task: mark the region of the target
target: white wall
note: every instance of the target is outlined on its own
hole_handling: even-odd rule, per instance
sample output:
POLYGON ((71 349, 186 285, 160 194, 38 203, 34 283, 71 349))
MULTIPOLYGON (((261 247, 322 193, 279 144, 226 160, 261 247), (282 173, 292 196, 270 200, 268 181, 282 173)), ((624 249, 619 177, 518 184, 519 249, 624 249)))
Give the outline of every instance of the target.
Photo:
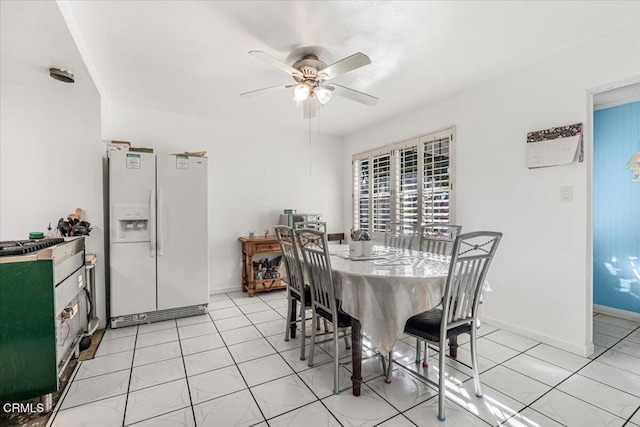
POLYGON ((94 229, 86 240, 87 252, 98 254, 96 277, 98 314, 105 325, 104 297, 103 214, 101 185, 100 134, 100 98, 55 3, 51 2, 2 2, 2 32, 0 98, 0 240, 27 239, 30 231, 45 231, 49 223, 55 227, 59 218, 65 217, 78 207, 82 208, 86 218, 94 229), (67 67, 76 73, 76 84, 64 84, 49 77, 47 69, 52 66, 67 67))
POLYGON ((96 269, 96 303, 102 328, 106 323, 104 280, 104 240, 100 151, 100 100, 98 96, 72 95, 69 88, 45 75, 46 87, 2 81, 0 85, 0 240, 27 239, 30 231, 47 232, 48 223, 55 229, 59 219, 75 211, 79 206, 83 211, 83 219, 91 223, 93 230, 85 239, 87 253, 95 253, 99 257, 96 269))
POLYGON ((540 63, 501 77, 427 107, 346 137, 343 160, 345 229, 351 224, 351 155, 452 125, 457 126, 456 221, 467 232, 484 229, 502 231, 504 236, 489 274, 489 279, 494 290, 483 305, 483 316, 502 326, 580 354, 590 353, 591 331, 591 291, 588 285, 587 241, 588 237, 587 163, 534 170, 525 168, 526 132, 579 122, 587 124, 587 89, 637 74, 640 70, 640 26, 629 27, 550 57, 540 63), (573 203, 560 203, 560 186, 574 186, 573 203))
POLYGON ((127 140, 134 146, 149 147, 160 153, 207 150, 209 159, 209 229, 210 293, 241 290, 241 247, 237 237, 247 236, 250 228, 262 233, 267 227, 272 235, 280 213, 286 208, 293 208, 301 212, 322 213, 330 232, 342 230, 342 147, 340 138, 321 136, 314 132, 310 149, 308 132, 293 133, 270 128, 255 121, 238 118, 237 123, 221 123, 213 119, 138 109, 112 104, 110 114, 110 129, 103 129, 104 140, 127 140))

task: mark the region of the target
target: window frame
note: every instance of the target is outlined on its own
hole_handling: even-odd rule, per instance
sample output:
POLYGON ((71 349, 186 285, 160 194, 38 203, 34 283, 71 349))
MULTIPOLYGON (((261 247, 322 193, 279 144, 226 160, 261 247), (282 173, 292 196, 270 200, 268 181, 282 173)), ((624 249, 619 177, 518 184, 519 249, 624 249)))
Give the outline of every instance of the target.
POLYGON ((399 192, 401 179, 398 168, 400 152, 406 149, 417 148, 417 197, 416 204, 418 225, 426 223, 425 218, 424 182, 425 152, 426 146, 448 138, 448 223, 455 223, 456 206, 455 201, 455 166, 456 130, 455 125, 422 135, 371 150, 365 152, 357 153, 352 156, 352 228, 360 228, 360 178, 360 162, 368 159, 368 228, 373 239, 379 240, 383 238, 383 231, 372 231, 372 225, 374 221, 373 201, 374 197, 373 190, 373 157, 389 154, 390 158, 391 190, 389 206, 390 206, 389 221, 397 223, 401 198, 399 192))

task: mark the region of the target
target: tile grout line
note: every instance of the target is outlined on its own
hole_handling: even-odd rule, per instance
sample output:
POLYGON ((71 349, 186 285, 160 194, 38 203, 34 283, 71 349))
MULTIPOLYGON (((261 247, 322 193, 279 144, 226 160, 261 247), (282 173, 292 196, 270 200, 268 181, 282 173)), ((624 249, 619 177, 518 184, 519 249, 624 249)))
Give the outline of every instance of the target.
MULTIPOLYGON (((190 389, 190 384, 189 379, 186 368, 186 364, 184 360, 184 353, 182 347, 182 342, 180 336, 180 330, 177 324, 177 319, 176 322, 176 329, 178 337, 178 343, 180 350, 181 359, 185 376, 185 381, 187 385, 187 389, 189 396, 190 408, 194 423, 197 425, 194 408, 193 401, 190 389)), ((212 318, 207 313, 207 317, 212 318)), ((208 305, 207 308, 208 310, 208 305)))
MULTIPOLYGON (((400 415, 402 415, 415 425, 405 414, 408 411, 434 398, 439 396, 438 390, 435 390, 428 382, 426 383, 416 376, 417 372, 415 372, 408 367, 411 363, 411 362, 407 365, 401 365, 407 370, 410 375, 430 388, 437 393, 423 401, 413 405, 404 411, 401 411, 373 388, 369 385, 367 383, 374 380, 379 379, 379 376, 372 378, 367 381, 362 382, 385 402, 398 411, 400 415)), ((479 419, 486 424, 489 425, 489 424, 477 415, 472 413, 459 405, 463 410, 474 416, 479 419)), ((454 367, 449 366, 449 368, 466 375, 454 367)), ((499 330, 499 328, 484 335, 485 336, 490 334, 499 330)), ((439 349, 430 348, 436 352, 440 355, 439 349)), ((463 383, 472 379, 472 376, 466 380, 461 382, 463 383)), ((451 358, 445 354, 445 357, 455 360, 451 358)), ((392 417, 388 419, 390 419, 399 415, 397 414, 392 417)), ((405 342, 405 344, 411 346, 410 344, 405 342)), ((386 420, 381 423, 387 422, 386 420)), ((492 367, 487 370, 494 368, 492 367)), ((494 367, 498 365, 496 364, 494 367)), ((490 362, 494 363, 493 361, 490 362)))
MULTIPOLYGON (((553 390, 556 389, 561 393, 574 398, 590 406, 611 414, 616 417, 618 417, 624 421, 624 418, 608 410, 591 403, 557 388, 577 374, 583 376, 579 372, 597 360, 606 353, 610 351, 616 351, 629 357, 638 358, 634 355, 632 355, 612 349, 617 345, 628 338, 632 334, 640 330, 640 326, 637 327, 631 330, 616 325, 608 324, 605 322, 598 322, 614 327, 627 330, 627 334, 623 337, 618 337, 606 335, 617 340, 610 345, 605 347, 603 351, 582 366, 574 369, 568 369, 564 367, 540 358, 534 355, 528 354, 527 352, 543 344, 541 341, 531 347, 522 351, 513 348, 509 346, 496 341, 491 340, 488 336, 501 330, 497 329, 477 338, 487 338, 487 340, 495 344, 500 345, 518 352, 517 354, 499 363, 497 363, 483 372, 483 374, 493 369, 499 365, 504 367, 526 377, 539 382, 538 380, 526 374, 517 371, 503 364, 523 354, 538 360, 545 362, 562 369, 566 369, 571 374, 554 386, 549 386, 543 383, 542 384, 551 388, 548 391, 544 393, 528 405, 525 404, 524 408, 500 422, 504 423, 520 414, 528 408, 536 413, 540 413, 558 422, 560 422, 546 414, 539 412, 531 406, 553 390)), ((279 317, 284 318, 277 308, 272 307, 266 300, 260 300, 271 308, 266 310, 248 314, 243 312, 240 305, 237 304, 233 298, 228 297, 229 301, 243 314, 236 316, 234 316, 217 320, 222 320, 231 319, 235 317, 244 317, 258 332, 262 338, 255 338, 258 339, 264 339, 273 349, 278 356, 284 361, 287 366, 291 367, 288 361, 283 357, 281 353, 268 338, 276 336, 278 334, 274 334, 267 336, 257 327, 257 325, 270 322, 281 321, 278 319, 256 323, 251 318, 250 320, 249 315, 259 313, 266 312, 271 310, 275 311, 279 317)), ((247 388, 259 409, 265 422, 269 425, 269 420, 266 419, 251 390, 251 388, 275 381, 284 377, 273 379, 260 384, 255 384, 254 386, 250 387, 239 368, 239 366, 235 359, 229 350, 229 347, 224 339, 220 330, 211 316, 211 311, 207 312, 209 320, 203 322, 190 324, 184 326, 191 326, 208 323, 210 320, 214 325, 215 329, 222 340, 226 349, 229 353, 236 367, 240 373, 244 381, 247 388)), ((143 333, 136 327, 133 351, 132 360, 130 371, 128 387, 126 393, 125 409, 123 416, 123 424, 124 426, 129 396, 131 392, 130 387, 132 379, 132 371, 134 367, 135 359, 135 353, 137 349, 137 340, 139 336, 150 333, 157 332, 161 332, 168 329, 162 329, 155 331, 151 331, 143 333)), ((179 328, 175 319, 173 319, 178 337, 178 345, 180 346, 181 358, 183 362, 183 368, 185 371, 185 378, 187 383, 192 413, 195 422, 195 415, 193 402, 191 395, 184 357, 185 356, 182 347, 182 340, 179 333, 179 328)), ((66 398, 69 392, 71 385, 77 381, 82 381, 91 379, 113 373, 109 372, 82 379, 76 379, 81 365, 79 364, 69 381, 65 391, 60 400, 60 407, 66 398)), ((390 418, 381 422, 382 423, 386 422, 400 414, 404 417, 408 419, 405 414, 408 411, 432 399, 437 396, 437 394, 411 407, 404 411, 399 410, 389 402, 379 393, 365 382, 365 385, 369 388, 385 402, 398 411, 399 414, 395 414, 390 418)), ((323 399, 318 397, 308 384, 301 377, 300 372, 305 372, 305 370, 298 372, 292 368, 293 373, 300 379, 316 398, 325 408, 329 412, 333 418, 337 420, 335 414, 324 404, 323 399)), ((622 392, 631 396, 638 397, 621 389, 602 382, 596 379, 585 377, 591 380, 609 388, 622 392)), ((314 401, 290 410, 271 418, 271 420, 315 403, 314 401)), ((630 425, 632 419, 640 410, 640 406, 629 416, 624 425, 630 425)), ((607 366, 619 369, 631 375, 638 375, 633 372, 629 371, 618 366, 606 363, 607 366)), ((55 410, 53 416, 47 425, 53 425, 54 421, 60 410, 61 409, 55 410)), ((102 355, 96 358, 126 352, 130 350, 124 350, 116 352, 102 355)), ((204 334, 184 339, 202 338, 210 334, 204 334)), ((143 348, 150 348, 162 345, 168 343, 158 343, 143 348)), ((250 362, 256 360, 259 358, 254 358, 240 363, 250 362)), ((233 393, 229 393, 209 400, 213 400, 223 396, 227 396, 233 393)), ((322 353, 329 353, 325 349, 320 346, 322 353)), ((148 419, 152 419, 167 414, 160 414, 148 419)), ((239 329, 240 328, 231 328, 223 332, 239 329)), ((469 382, 472 378, 471 377, 461 383, 469 382)), ((448 366, 449 369, 453 369, 457 371, 455 367, 448 366)), ((85 402, 83 405, 95 402, 97 401, 85 402)), ((156 385, 165 384, 173 381, 168 381, 156 385)), ((118 338, 114 338, 113 340, 121 339, 127 337, 120 337, 118 338)), ((320 365, 316 364, 316 367, 325 365, 324 363, 320 365)), ((277 301, 277 299, 275 298, 268 301, 277 301)), ((244 304, 241 306, 248 306, 252 304, 244 304)), ((379 377, 369 379, 372 381, 379 377)), ((120 395, 110 396, 109 398, 118 396, 120 395)), ((476 417, 482 420, 482 421, 486 423, 482 418, 476 417)), ((289 351, 294 349, 284 350, 282 351, 289 351)), ((200 351, 192 354, 202 353, 200 351)), ((171 360, 176 358, 166 359, 164 360, 171 360)), ((150 365, 148 363, 140 366, 150 365)), ((142 422, 146 420, 141 420, 136 422, 142 422)), ((555 349, 558 347, 549 346, 555 349)), ((121 372, 125 369, 114 372, 121 372)), ((229 309, 234 307, 225 307, 229 309)), ((221 308, 218 310, 222 310, 226 308, 221 308)), ((141 390, 149 387, 143 387, 141 390)), ((159 362, 153 362, 150 364, 157 363, 159 362)), ((405 342, 406 344, 410 346, 410 344, 405 342)), ((557 350, 563 351, 561 348, 557 350)), ((463 408, 466 412, 470 412, 463 408)), ((326 399, 331 396, 323 398, 326 399)), ((410 420, 408 421, 415 424, 410 420)), ((341 424, 339 420, 337 422, 341 424)), ((245 343, 243 342, 237 344, 245 343)))
MULTIPOLYGON (((551 392, 552 390, 557 389, 557 391, 567 395, 583 402, 593 407, 611 414, 621 419, 625 419, 618 415, 611 412, 584 400, 556 388, 568 380, 575 375, 581 375, 577 373, 595 361, 601 356, 633 333, 637 330, 640 330, 640 326, 632 330, 630 330, 623 338, 613 337, 614 338, 618 338, 618 341, 606 348, 607 349, 592 359, 584 365, 576 370, 569 370, 563 367, 547 361, 526 353, 528 351, 544 343, 540 342, 534 346, 529 349, 519 353, 519 354, 500 363, 501 366, 506 362, 522 354, 526 354, 530 357, 537 359, 555 366, 566 370, 572 372, 568 377, 564 379, 554 386, 551 386, 551 388, 529 404, 526 404, 524 408, 517 413, 512 415, 503 422, 505 422, 519 414, 523 411, 528 408, 537 412, 531 405, 532 405, 543 397, 551 392)), ((504 366, 504 367, 527 377, 531 379, 536 381, 541 382, 533 378, 528 375, 510 368, 508 366, 504 366)), ((620 390, 607 384, 602 383, 598 381, 594 380, 604 385, 623 392, 632 396, 636 396, 621 390, 620 390)), ((557 420, 543 413, 547 417, 559 423, 565 425, 557 420)), ((495 366, 485 371, 486 372, 495 367, 495 366)), ((547 386, 549 384, 544 384, 547 386)), ((552 346, 550 347, 557 348, 552 346)), ((619 368, 623 370, 625 369, 619 368)))
MULTIPOLYGON (((521 351, 517 354, 507 359, 500 363, 498 363, 481 373, 483 374, 499 366, 503 367, 540 383, 547 387, 551 387, 536 399, 529 404, 527 404, 507 395, 509 397, 519 403, 526 405, 521 409, 514 413, 500 422, 500 425, 504 425, 507 421, 518 416, 520 414, 525 410, 529 408, 534 411, 537 412, 531 405, 553 390, 556 386, 551 386, 536 379, 524 373, 514 370, 503 364, 521 355, 525 354, 528 356, 535 357, 525 353, 532 348, 534 348, 542 344, 542 342, 540 342, 529 349, 521 351)), ((551 417, 546 414, 542 413, 541 414, 550 419, 566 427, 566 425, 551 417)), ((563 380, 558 385, 573 375, 573 374, 563 380)), ((473 377, 463 382, 467 382, 473 379, 473 377)), ((502 394, 506 394, 501 391, 497 389, 496 390, 502 394)), ((541 359, 537 359, 544 362, 549 363, 541 359)), ((560 368, 565 369, 559 366, 557 366, 560 368)), ((481 376, 480 372, 478 375, 481 376)), ((505 346, 509 348, 511 347, 505 346)))
POLYGON ((400 414, 395 415, 379 423, 374 425, 374 427, 376 427, 380 426, 385 423, 397 417, 401 417, 405 419, 411 424, 417 427, 419 426, 411 420, 402 412, 400 412, 400 414))
POLYGON ((125 426, 125 422, 128 404, 130 387, 132 378, 133 366, 135 358, 135 350, 136 348, 139 329, 139 325, 136 325, 136 331, 133 350, 132 354, 132 358, 129 378, 126 395, 124 411, 123 413, 122 426, 123 427, 125 426))
MULTIPOLYGON (((640 327, 633 330, 631 330, 624 338, 619 338, 617 342, 609 347, 603 352, 592 359, 580 368, 572 372, 568 377, 564 379, 554 386, 549 390, 527 405, 522 410, 518 412, 519 415, 524 409, 530 408, 535 411, 535 408, 532 407, 533 404, 551 392, 551 391, 556 390, 560 392, 583 402, 595 408, 606 412, 615 416, 623 420, 625 419, 620 416, 593 404, 582 399, 576 396, 574 396, 562 390, 557 388, 559 386, 571 378, 575 375, 581 375, 577 373, 595 361, 608 351, 612 349, 613 347, 640 328, 640 327)), ((555 419, 544 413, 542 414, 553 420, 560 423, 559 421, 555 419)), ((536 380, 523 373, 519 373, 526 376, 529 378, 536 380)), ((513 414, 509 419, 513 418, 517 414, 513 414)), ((607 384, 603 384, 610 387, 616 389, 615 387, 612 387, 607 384)), ((527 355, 534 358, 536 356, 527 355)), ((504 367, 509 369, 508 365, 504 367)), ((541 360, 541 359, 535 358, 541 360)))
MULTIPOLYGON (((408 411, 409 411, 423 404, 432 399, 439 398, 439 390, 435 388, 436 386, 431 384, 427 382, 423 382, 421 378, 415 375, 421 375, 407 367, 410 365, 401 365, 406 369, 408 373, 422 382, 428 387, 430 387, 436 394, 423 401, 412 406, 400 413, 404 415, 408 411)), ((483 422, 487 425, 491 425, 483 419, 477 415, 471 412, 464 407, 460 405, 455 401, 452 403, 467 413, 483 422)), ((473 379, 472 375, 471 377, 464 381, 461 381, 461 385, 473 379)), ((453 367, 449 366, 450 369, 453 369, 465 375, 467 375, 453 367)), ((446 396, 447 388, 445 385, 445 401, 447 401, 446 396)), ((448 359, 457 360, 451 358, 445 354, 445 357, 450 358, 448 359)), ((486 370, 493 369, 496 365, 486 370)), ((378 394, 375 389, 371 389, 378 394)), ((438 354, 440 353, 438 350, 438 354)))
MULTIPOLYGON (((613 346, 614 347, 626 339, 631 335, 639 331, 640 331, 640 326, 639 326, 632 330, 610 347, 592 360, 594 361, 604 354, 609 351, 616 351, 618 350, 613 350, 613 346)), ((623 427, 629 424, 631 420, 640 410, 640 405, 636 409, 625 422, 623 425, 623 427)), ((633 374, 635 374, 622 368, 615 366, 607 364, 609 366, 620 369, 626 372, 633 374)), ((633 396, 638 397, 630 393, 626 393, 633 396)), ((627 354, 623 352, 619 353, 627 354)), ((604 323, 603 321, 599 323, 604 323)), ((618 389, 613 387, 611 388, 618 389)), ((591 362, 587 363, 590 364, 591 362)), ((631 356, 634 357, 636 356, 631 356)))
POLYGON ((626 421, 624 425, 623 423, 623 427, 624 427, 630 424, 632 419, 636 414, 640 414, 640 407, 639 405, 636 409, 626 421))
MULTIPOLYGON (((247 390, 250 394, 253 401, 260 412, 264 421, 269 427, 269 423, 265 420, 267 420, 262 409, 255 398, 255 397, 243 374, 235 360, 232 353, 229 350, 229 348, 224 338, 215 324, 210 314, 209 316, 214 324, 214 327, 218 332, 226 350, 229 354, 233 362, 235 367, 238 371, 244 382, 247 390)), ((236 308, 240 309, 239 308, 236 303, 236 308)), ((255 424, 259 424, 263 421, 261 421, 255 424)), ((243 315, 246 316, 243 311, 243 315)))
POLYGON ((76 366, 69 379, 65 388, 58 401, 54 407, 52 411, 51 415, 49 419, 45 425, 45 427, 52 427, 56 417, 60 411, 64 400, 68 394, 72 384, 74 381, 81 366, 82 362, 81 360, 76 366))
MULTIPOLYGON (((519 374, 536 381, 541 383, 548 387, 551 387, 548 391, 544 393, 535 400, 528 405, 523 402, 521 402, 516 399, 509 396, 507 397, 509 397, 520 403, 526 405, 521 410, 504 419, 501 423, 502 424, 506 422, 510 419, 516 416, 526 409, 530 407, 530 405, 541 398, 555 388, 533 378, 523 373, 514 370, 506 366, 503 366, 503 363, 505 363, 523 354, 526 354, 525 352, 530 350, 530 349, 542 344, 541 342, 524 351, 517 350, 510 347, 506 346, 503 344, 491 341, 495 343, 519 352, 517 354, 509 358, 504 360, 503 362, 497 363, 489 359, 488 360, 495 364, 481 373, 479 371, 478 375, 480 375, 492 370, 498 366, 502 366, 507 369, 511 370, 519 374)), ((460 407, 483 421, 485 421, 484 420, 475 414, 472 413, 467 410, 463 407, 459 405, 458 406, 460 407)), ((473 379, 473 375, 471 377, 461 382, 463 384, 469 382, 473 379)), ((496 329, 496 330, 488 333, 480 337, 479 338, 483 337, 492 333, 499 331, 501 329, 496 329)), ((425 402, 415 405, 407 410, 409 410, 414 408, 425 402)), ((553 420, 557 422, 559 422, 558 421, 550 417, 549 417, 545 414, 542 415, 544 415, 553 420)), ((445 354, 445 357, 449 358, 451 360, 455 360, 457 359, 453 359, 445 354)), ((440 357, 440 353, 438 349, 434 349, 438 352, 438 357, 440 357)), ((449 366, 449 367, 458 371, 455 367, 453 367, 449 366)), ((573 375, 573 374, 561 382, 561 383, 573 375)), ((503 394, 500 390, 496 389, 499 392, 503 394)), ((534 356, 528 355, 527 353, 527 355, 531 357, 535 357, 534 356)), ((532 408, 531 409, 535 411, 535 410, 536 409, 532 408)), ((462 365, 466 366, 466 363, 462 365)), ((560 368, 564 369, 564 368, 557 366, 560 368)), ((543 359, 539 359, 537 360, 541 360, 543 359)), ((432 399, 430 398, 431 399, 426 399, 428 400, 432 399)), ((458 362, 461 363, 463 362, 458 362)), ((558 365, 553 365, 556 366, 558 365)))
MULTIPOLYGON (((137 424, 162 416, 176 412, 186 409, 186 408, 180 408, 154 415, 154 416, 136 421, 137 422, 127 425, 130 426, 134 426, 137 424)), ((182 378, 175 379, 158 383, 148 386, 140 388, 130 392, 136 392, 158 386, 175 382, 180 381, 182 378)), ((160 363, 180 358, 181 356, 176 357, 172 358, 137 366, 135 367, 147 366, 151 364, 160 363)), ((141 348, 147 348, 152 347, 158 345, 166 344, 167 343, 154 344, 156 345, 141 348)), ((166 343, 177 342, 175 341, 170 341, 166 343)), ((187 381, 186 375, 184 380, 187 381)), ((135 349, 134 351, 134 359, 135 357, 135 349)), ((175 321, 177 319, 171 319, 175 321)), ((184 359, 183 361, 183 367, 184 365, 184 359)), ((153 332, 158 332, 157 330, 153 332)), ((127 392, 128 397, 129 392, 127 392)), ((176 327, 177 330, 177 324, 176 327)))
MULTIPOLYGON (((329 408, 328 409, 322 400, 301 377, 300 378, 299 372, 295 371, 295 370, 280 353, 275 347, 267 338, 256 326, 256 324, 254 324, 252 320, 247 317, 247 318, 253 327, 254 326, 263 337, 276 352, 277 355, 284 361, 286 365, 290 367, 290 368, 298 378, 309 390, 320 404, 322 404, 329 413, 340 425, 340 426, 344 426, 343 425, 337 418, 329 408)), ((316 402, 312 402, 307 404, 306 404, 296 408, 294 408, 290 410, 276 416, 272 417, 268 420, 265 418, 267 425, 270 425, 268 421, 299 409, 312 404, 316 402)), ((277 380, 278 379, 274 379, 261 384, 260 385, 277 380)), ((286 325, 286 317, 285 320, 285 327, 289 329, 289 325, 286 325)), ((327 352, 323 350, 325 349, 320 348, 322 352, 327 352)), ((284 351, 289 351, 294 349, 288 349, 290 350, 286 350, 284 351)), ((273 310, 277 312, 277 310, 272 308, 273 310)), ((321 364, 323 365, 319 365, 317 366, 322 366, 326 364, 321 364)), ((256 404, 259 406, 256 400, 256 404)), ((285 377, 281 377, 281 378, 285 378, 286 376, 285 377)), ((299 349, 295 349, 298 350, 299 352, 299 349)), ((306 343, 305 346, 306 348, 306 343)), ((312 369, 314 368, 309 368, 312 369)))
MULTIPOLYGON (((375 389, 367 384, 369 381, 376 380, 380 378, 380 376, 378 376, 366 381, 361 381, 369 388, 384 401, 399 412, 399 414, 405 415, 403 413, 430 400, 437 396, 437 390, 435 395, 431 396, 424 400, 412 406, 404 411, 399 410, 397 407, 390 402, 375 389)), ((427 388, 430 388, 430 384, 423 382, 427 388)), ((422 382, 421 380, 420 378, 410 374, 413 377, 422 382)), ((401 365, 409 370, 408 365, 401 365)), ((397 414, 391 417, 392 418, 398 415, 397 414)), ((384 374, 380 375, 384 377, 384 374)), ((411 420, 408 420, 414 424, 411 420)), ((406 416, 404 417, 409 419, 406 416)), ((383 421, 384 422, 387 420, 383 421)))

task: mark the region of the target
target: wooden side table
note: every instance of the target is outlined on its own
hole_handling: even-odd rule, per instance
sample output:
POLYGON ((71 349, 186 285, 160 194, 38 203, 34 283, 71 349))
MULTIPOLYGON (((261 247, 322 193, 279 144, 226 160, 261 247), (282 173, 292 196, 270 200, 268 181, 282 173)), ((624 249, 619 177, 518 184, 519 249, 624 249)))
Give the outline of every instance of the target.
POLYGON ((242 245, 242 290, 248 292, 249 297, 253 297, 256 292, 277 289, 285 289, 286 285, 281 278, 267 279, 256 281, 254 276, 253 263, 253 258, 255 254, 280 253, 280 248, 278 243, 277 236, 271 237, 256 237, 252 238, 248 237, 239 237, 238 239, 242 245))

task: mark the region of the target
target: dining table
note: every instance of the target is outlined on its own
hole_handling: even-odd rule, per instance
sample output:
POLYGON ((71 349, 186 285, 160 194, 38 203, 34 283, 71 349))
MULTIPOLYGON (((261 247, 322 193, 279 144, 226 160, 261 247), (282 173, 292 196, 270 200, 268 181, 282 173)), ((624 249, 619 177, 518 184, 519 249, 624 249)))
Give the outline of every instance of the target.
MULTIPOLYGON (((374 245, 371 256, 350 257, 348 245, 330 245, 329 250, 336 298, 341 301, 341 309, 352 317, 352 387, 354 396, 359 396, 362 382, 362 336, 366 336, 368 342, 385 356, 392 350, 397 340, 402 337, 406 321, 412 316, 436 307, 442 300, 451 257, 432 253, 374 245)), ((449 344, 457 347, 457 342, 449 344)))

